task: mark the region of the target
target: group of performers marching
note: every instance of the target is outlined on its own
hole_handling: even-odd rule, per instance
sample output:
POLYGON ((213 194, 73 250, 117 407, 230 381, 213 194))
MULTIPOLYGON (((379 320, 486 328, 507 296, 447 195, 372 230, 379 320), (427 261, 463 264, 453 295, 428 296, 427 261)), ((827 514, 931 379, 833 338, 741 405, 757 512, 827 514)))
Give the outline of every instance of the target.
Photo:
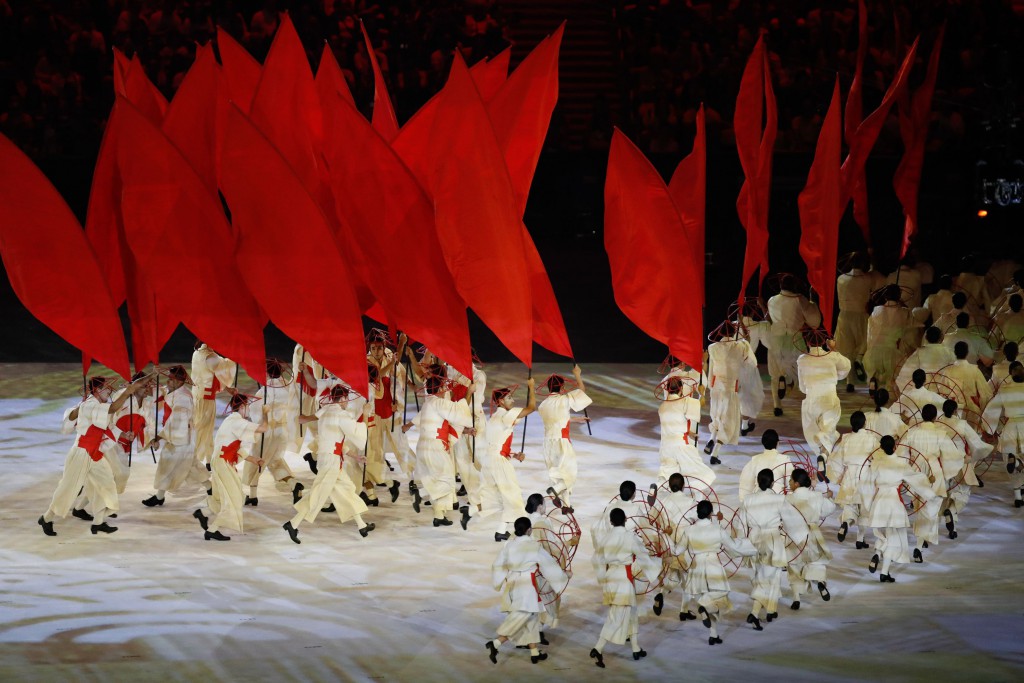
MULTIPOLYGON (((638 635, 638 597, 654 590, 654 614, 661 615, 667 595, 681 592, 680 620, 701 620, 711 645, 719 644, 718 620, 731 608, 729 578, 742 560, 753 568, 750 612, 745 619, 756 631, 777 618, 783 575, 788 575, 793 611, 814 591, 829 601, 826 572, 832 556, 820 528, 824 519, 838 512, 840 543, 854 530, 856 550, 873 549, 866 568, 891 584, 895 565, 924 561, 924 549, 939 542, 939 523, 954 540, 958 519, 995 453, 1003 454, 1015 507, 1024 507, 1024 366, 1016 359, 1024 328, 1024 270, 1013 270, 1013 282, 994 288, 975 269, 937 279, 934 292, 923 298, 930 271, 909 261, 886 281, 855 254, 837 283, 839 313, 834 340, 821 329, 821 313, 788 275, 766 305, 743 305, 712 333, 702 369, 675 364, 658 387, 661 446, 657 484, 641 494, 627 481, 593 526, 594 564, 609 614, 590 656, 603 668, 605 645, 630 643, 634 660, 645 656, 638 635), (735 508, 719 500, 714 469, 729 446, 752 431, 765 399, 755 350, 765 346, 774 415, 781 415, 786 394, 799 388, 803 445, 782 452, 776 430, 762 431, 763 450, 742 467, 735 508), (850 432, 840 435, 840 386, 855 392, 854 378, 867 383, 871 403, 849 416, 850 432), (698 430, 703 399, 710 400, 706 464, 699 453, 698 430)), ((291 363, 267 362, 268 383, 251 396, 238 392, 236 364, 198 343, 189 373, 182 365, 138 375, 119 389, 101 376, 88 379, 85 400, 63 416, 63 431, 77 434, 52 501, 37 523, 53 537, 55 520, 70 515, 92 522, 91 533, 112 533, 135 445, 160 450, 149 508, 163 507, 167 494, 206 489, 205 504, 193 512, 207 540, 228 541, 224 530, 242 531, 245 506, 258 506, 257 486, 265 471, 291 497, 296 513, 282 528, 298 544, 300 525, 328 511, 353 522, 364 538, 375 528, 362 517, 379 504, 378 488, 396 502, 401 492, 387 453, 406 476, 415 512, 431 507, 433 527, 452 526, 454 513, 463 529, 477 516, 494 518, 494 541, 505 542, 492 570, 508 616, 486 645, 491 662, 507 640, 529 649, 533 663, 546 659, 544 629, 558 626, 559 597, 571 575, 571 559, 580 535, 571 506, 578 468, 569 428, 590 403, 578 365, 572 379, 553 374, 538 386, 529 378, 525 406, 515 406, 516 385, 486 390, 486 374, 476 363, 469 378, 426 349, 417 357, 403 335, 392 345, 385 332, 374 331, 366 344, 371 394, 364 400, 297 346, 291 363), (551 487, 524 500, 515 472, 514 428, 535 411, 544 425, 543 455, 551 487), (285 456, 302 454, 316 478, 307 487, 296 479, 285 456), (405 421, 408 385, 423 396, 414 418, 405 421), (226 394, 228 414, 215 431, 216 400, 226 394), (561 516, 568 535, 553 532, 552 515, 561 516), (405 435, 414 424, 419 430, 414 450, 405 435)))

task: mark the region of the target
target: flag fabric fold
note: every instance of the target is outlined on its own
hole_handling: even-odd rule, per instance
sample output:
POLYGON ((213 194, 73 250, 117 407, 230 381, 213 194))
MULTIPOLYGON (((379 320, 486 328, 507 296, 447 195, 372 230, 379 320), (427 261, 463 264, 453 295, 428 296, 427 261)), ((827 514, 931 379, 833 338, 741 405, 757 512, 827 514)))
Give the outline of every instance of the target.
POLYGON ((364 24, 360 20, 360 26, 373 73, 374 79, 374 92, 372 118, 372 126, 388 143, 397 137, 399 130, 397 119, 377 57, 364 24))
POLYGON ((219 69, 211 44, 197 47, 196 59, 187 72, 170 104, 160 127, 185 157, 212 196, 217 197, 217 160, 218 138, 221 132, 218 117, 219 69))
POLYGON ((232 102, 248 115, 261 77, 262 68, 257 60, 223 28, 217 27, 217 45, 223 76, 223 84, 228 100, 232 102))
POLYGON ((669 193, 681 215, 688 249, 693 253, 693 285, 698 288, 702 307, 705 302, 705 224, 706 202, 706 137, 704 108, 702 103, 696 117, 696 133, 692 152, 679 163, 668 185, 669 193))

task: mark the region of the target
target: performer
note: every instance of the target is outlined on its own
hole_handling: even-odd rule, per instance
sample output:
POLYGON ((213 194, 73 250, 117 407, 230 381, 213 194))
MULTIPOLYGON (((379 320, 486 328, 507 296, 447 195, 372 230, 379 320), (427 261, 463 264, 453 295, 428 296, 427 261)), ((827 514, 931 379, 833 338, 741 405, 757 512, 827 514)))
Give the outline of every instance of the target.
POLYGON ((992 397, 991 387, 977 365, 972 363, 967 360, 969 348, 966 342, 960 341, 954 347, 954 352, 956 359, 953 364, 945 368, 942 374, 957 387, 961 390, 965 404, 963 408, 965 417, 974 424, 979 424, 982 411, 992 397))
POLYGON ((890 388, 896 366, 902 354, 901 347, 906 328, 911 324, 910 313, 901 301, 901 289, 895 285, 887 285, 884 291, 885 303, 874 308, 868 322, 868 332, 864 363, 866 373, 869 377, 869 394, 880 388, 890 388))
POLYGON ((551 485, 547 492, 556 498, 556 505, 563 507, 571 506, 569 499, 577 478, 578 468, 575 450, 571 442, 570 427, 572 422, 584 422, 590 419, 585 417, 570 418, 570 411, 581 412, 593 401, 586 393, 579 366, 574 364, 573 373, 577 388, 567 391, 565 378, 556 374, 549 377, 546 384, 549 395, 539 405, 538 410, 544 425, 544 436, 543 451, 551 485))
MULTIPOLYGON (((406 431, 415 424, 419 427, 418 433, 416 475, 429 496, 434 514, 433 527, 449 526, 454 523, 445 516, 448 511, 458 509, 457 505, 454 461, 450 452, 450 437, 456 429, 471 430, 472 414, 464 401, 452 401, 447 396, 447 380, 439 374, 427 373, 425 381, 427 396, 418 414, 403 427, 406 431)), ((418 488, 414 492, 413 507, 418 513, 422 495, 418 488)), ((435 367, 435 372, 443 372, 443 368, 435 367)))
MULTIPOLYGON (((853 431, 843 435, 829 461, 833 473, 838 475, 837 482, 839 490, 835 503, 842 506, 840 527, 837 540, 844 542, 851 525, 857 525, 856 549, 868 548, 868 543, 864 541, 866 525, 864 520, 867 510, 862 503, 861 490, 861 476, 873 450, 877 447, 878 433, 865 429, 866 417, 862 411, 855 411, 850 418, 850 425, 853 431)), ((880 389, 876 394, 876 398, 885 391, 880 389)), ((891 412, 885 411, 885 414, 892 416, 891 412)))
POLYGON ((805 542, 808 533, 807 524, 799 512, 781 495, 774 490, 775 474, 771 469, 761 469, 757 474, 758 491, 747 496, 741 500, 739 515, 748 530, 748 536, 755 547, 753 587, 751 595, 754 604, 746 620, 757 631, 763 630, 759 617, 763 607, 768 623, 778 617, 777 605, 781 592, 782 571, 788 564, 786 533, 797 544, 805 542))
POLYGON ((321 450, 317 455, 318 473, 311 487, 295 504, 296 515, 282 526, 293 542, 300 543, 298 529, 302 521, 313 522, 329 501, 341 524, 353 519, 361 536, 365 538, 376 526, 372 523, 366 523, 361 515, 368 510, 363 500, 356 493, 357 488, 343 468, 343 461, 346 456, 360 458, 367 439, 367 419, 373 414, 370 403, 363 403, 362 420, 358 421, 345 407, 351 395, 347 388, 339 384, 331 388, 328 395, 321 401, 322 407, 313 415, 300 418, 303 423, 319 422, 318 441, 321 450))
POLYGON ((886 409, 889 402, 889 392, 884 389, 878 389, 873 398, 875 409, 865 414, 865 428, 876 434, 876 438, 880 435, 891 435, 897 439, 901 438, 907 427, 902 419, 896 406, 886 409))
POLYGON ((907 388, 912 382, 911 377, 915 369, 923 369, 926 374, 926 386, 933 389, 935 376, 944 368, 952 364, 956 359, 953 351, 942 343, 942 334, 939 328, 932 326, 926 329, 924 335, 924 343, 910 354, 902 365, 896 379, 895 386, 901 391, 907 388))
POLYGON ((740 394, 740 380, 743 366, 757 366, 756 358, 747 341, 738 336, 738 327, 731 321, 727 320, 708 338, 714 340, 708 348, 708 374, 710 378, 710 392, 711 400, 710 411, 711 421, 709 427, 710 438, 704 449, 705 453, 711 455, 710 464, 720 464, 719 454, 724 445, 738 444, 741 427, 740 394))
MULTIPOLYGON (((314 414, 319 408, 316 379, 326 377, 326 371, 304 348, 301 344, 296 344, 293 353, 292 366, 300 395, 300 417, 314 414), (303 367, 309 367, 309 372, 304 371, 303 367)), ((305 423, 304 431, 300 426, 295 452, 302 453, 313 474, 317 474, 316 462, 318 422, 312 421, 305 423)))
POLYGON ((938 408, 946 398, 925 387, 927 376, 924 370, 919 368, 913 372, 911 377, 913 386, 903 391, 898 403, 891 405, 890 411, 907 420, 914 419, 924 406, 929 405, 938 408))
POLYGON ((374 396, 372 403, 374 412, 370 419, 368 430, 367 461, 367 481, 363 484, 364 490, 361 494, 367 504, 378 505, 374 485, 390 483, 388 490, 394 503, 399 495, 399 482, 389 477, 385 455, 388 451, 396 455, 400 467, 405 471, 415 457, 402 430, 401 420, 396 419, 396 414, 404 406, 405 367, 399 362, 404 356, 408 338, 404 333, 399 336, 398 349, 392 352, 387 346, 389 339, 385 331, 376 329, 371 331, 368 343, 367 359, 374 396))
POLYGON ((541 614, 544 610, 537 579, 540 574, 556 592, 560 592, 569 580, 567 575, 536 540, 530 535, 531 527, 529 518, 521 517, 514 522, 515 538, 503 546, 492 566, 492 584, 496 591, 503 591, 502 610, 508 614, 498 629, 496 638, 485 643, 491 662, 497 664, 498 648, 510 639, 527 640, 531 656, 531 662, 535 664, 547 658, 547 653, 540 652, 541 636, 539 631, 541 614))
POLYGON ((660 563, 653 558, 633 530, 626 528, 626 513, 620 508, 614 508, 608 514, 609 532, 597 535, 593 562, 604 597, 603 603, 609 607, 608 614, 598 640, 590 654, 598 667, 604 668, 603 650, 608 642, 622 646, 629 639, 634 660, 639 660, 647 654, 640 646, 638 636, 637 580, 654 581, 660 569, 660 563))
POLYGON ((724 550, 732 557, 753 557, 758 552, 747 538, 735 539, 712 518, 713 506, 708 500, 702 500, 696 504, 697 522, 681 528, 679 539, 673 543, 673 555, 680 557, 692 555, 692 561, 686 574, 685 592, 696 598, 698 609, 703 625, 709 629, 709 645, 721 644, 722 640, 718 635, 717 626, 722 614, 732 609, 732 604, 729 598, 730 587, 727 574, 720 559, 720 553, 724 550))
POLYGON ((955 352, 955 345, 959 342, 965 342, 969 348, 967 360, 972 363, 978 363, 987 366, 991 366, 994 360, 994 352, 986 338, 974 332, 970 327, 970 316, 966 313, 960 313, 956 319, 956 329, 946 334, 942 343, 955 352))
POLYGON ((910 454, 916 451, 922 455, 927 464, 927 474, 933 496, 929 496, 929 502, 917 511, 914 521, 914 532, 916 539, 916 547, 913 553, 914 561, 918 563, 923 562, 922 551, 927 544, 938 544, 938 519, 942 503, 947 494, 947 483, 953 473, 958 472, 962 465, 956 447, 945 428, 935 423, 938 411, 932 403, 921 408, 921 422, 909 428, 900 441, 900 448, 911 449, 910 454))
POLYGON ((993 395, 997 392, 1002 384, 1009 380, 1010 373, 1009 368, 1012 363, 1018 360, 1019 348, 1017 343, 1010 341, 1006 341, 1001 350, 1005 360, 993 364, 991 376, 989 380, 990 388, 993 395))
POLYGON ((480 453, 486 452, 486 420, 483 413, 482 405, 485 399, 486 374, 474 361, 472 381, 453 367, 447 364, 447 375, 451 380, 452 393, 450 398, 466 403, 473 417, 472 425, 476 435, 464 437, 459 433, 452 439, 451 448, 455 460, 457 474, 461 484, 456 496, 464 496, 468 502, 460 507, 462 527, 465 529, 471 517, 479 511, 482 503, 481 496, 481 478, 482 458, 478 458, 475 449, 479 448, 480 453))
MULTIPOLYGON (((545 498, 542 494, 534 493, 528 497, 525 510, 531 523, 531 535, 552 557, 570 578, 571 574, 568 564, 569 556, 562 550, 566 547, 555 542, 556 532, 546 512, 545 498)), ((545 602, 545 608, 540 617, 540 627, 548 629, 557 628, 559 623, 561 590, 556 590, 542 575, 538 575, 537 580, 538 591, 545 596, 554 595, 555 597, 545 602)), ((572 536, 566 540, 565 546, 575 547, 579 540, 577 536, 572 536)), ((544 631, 540 631, 540 643, 544 645, 548 644, 544 631)), ((530 644, 521 638, 517 643, 517 647, 526 647, 530 644)))
POLYGON ((946 527, 950 540, 959 536, 954 526, 959 519, 959 513, 963 510, 970 498, 972 486, 979 486, 981 482, 976 478, 974 463, 989 457, 995 446, 985 442, 966 420, 957 416, 958 405, 955 400, 947 399, 943 404, 942 413, 935 422, 945 428, 957 449, 960 458, 954 461, 943 463, 944 471, 951 476, 947 483, 948 497, 943 503, 942 513, 946 518, 946 527))
POLYGON ((233 385, 238 372, 236 363, 218 355, 204 343, 197 341, 195 351, 192 356, 190 377, 193 383, 192 389, 194 402, 193 425, 196 457, 203 463, 210 464, 213 450, 214 427, 216 416, 216 396, 233 385))
POLYGON ((994 398, 989 402, 984 414, 989 433, 998 434, 997 450, 1005 456, 1010 485, 1014 495, 1014 505, 1017 509, 1023 506, 1022 494, 1024 490, 1024 366, 1018 360, 1010 365, 1010 381, 1003 383, 994 398))
POLYGON ((687 607, 691 595, 685 588, 685 578, 690 564, 688 556, 682 552, 673 552, 683 547, 686 529, 698 520, 695 507, 697 502, 686 487, 686 480, 682 474, 677 472, 672 474, 668 479, 669 493, 657 495, 657 499, 663 506, 667 519, 657 521, 672 542, 673 553, 664 558, 664 578, 661 591, 655 595, 652 608, 656 616, 661 616, 664 603, 664 597, 677 588, 684 588, 679 613, 679 621, 696 620, 696 615, 687 607))
POLYGON ((512 446, 514 428, 518 422, 536 410, 535 381, 532 377, 527 380, 528 396, 525 408, 515 408, 514 403, 514 387, 501 387, 493 391, 491 401, 492 410, 490 419, 486 421, 486 450, 482 462, 482 486, 481 493, 484 515, 497 514, 499 519, 494 536, 496 543, 509 539, 508 525, 524 514, 522 494, 512 460, 524 461, 523 452, 513 453, 512 446))
POLYGON ((192 422, 194 400, 187 374, 183 366, 177 365, 167 369, 167 392, 163 398, 164 406, 162 427, 154 442, 163 443, 153 485, 156 493, 141 502, 148 507, 163 506, 167 491, 177 492, 184 487, 210 489, 211 474, 196 457, 194 452, 192 422))
MULTIPOLYGON (((837 278, 836 288, 839 310, 835 331, 835 349, 843 356, 851 360, 854 373, 861 382, 867 379, 863 364, 863 359, 866 347, 868 316, 871 294, 874 288, 874 279, 868 272, 870 265, 867 254, 858 251, 850 261, 850 270, 837 278)), ((847 377, 846 391, 851 392, 855 390, 851 377, 847 377)))
MULTIPOLYGON (((118 495, 124 493, 130 474, 130 456, 134 441, 138 443, 140 451, 154 441, 155 433, 153 416, 157 393, 151 376, 139 371, 132 378, 133 382, 142 379, 146 380, 137 384, 126 402, 111 418, 111 431, 116 435, 119 448, 105 451, 114 476, 118 495)), ((129 390, 123 387, 112 393, 111 400, 115 400, 129 390)), ((92 521, 89 515, 81 515, 82 510, 73 510, 71 515, 92 521)))
POLYGON ((115 438, 109 428, 111 418, 131 396, 136 383, 131 381, 118 399, 110 401, 113 388, 107 377, 93 376, 87 383, 88 394, 84 401, 67 415, 66 421, 74 422, 77 437, 65 460, 64 470, 47 510, 37 521, 47 536, 57 536, 52 523, 57 518, 65 518, 71 510, 83 487, 85 496, 91 504, 95 523, 91 527, 91 533, 113 533, 118 529, 107 524, 106 518, 120 510, 113 473, 108 462, 104 457, 104 450, 116 448, 115 438))
POLYGON ((791 460, 785 455, 778 452, 779 437, 777 432, 772 429, 768 429, 763 433, 761 441, 764 451, 760 454, 753 456, 742 469, 739 479, 739 498, 741 502, 749 495, 757 491, 757 473, 764 469, 768 469, 777 475, 773 483, 773 489, 778 493, 782 493, 793 468, 791 460))
POLYGON ((837 383, 848 375, 851 369, 851 363, 846 357, 835 351, 835 341, 821 335, 809 333, 808 352, 800 356, 797 360, 799 388, 806 395, 801 404, 801 419, 805 441, 813 448, 819 450, 819 470, 824 471, 825 460, 839 438, 837 426, 842 410, 836 389, 837 383))
POLYGON ((243 531, 243 504, 244 495, 241 478, 236 468, 239 459, 258 467, 262 466, 263 461, 251 453, 256 434, 262 434, 269 428, 265 418, 258 425, 249 420, 249 406, 257 398, 235 392, 229 399, 228 408, 230 412, 218 429, 214 438, 214 456, 212 466, 212 487, 207 502, 211 515, 204 515, 201 508, 192 513, 203 529, 205 540, 230 541, 229 537, 220 532, 221 527, 243 531))
POLYGON ((716 476, 713 470, 702 462, 696 447, 697 441, 697 429, 701 419, 699 399, 694 398, 692 385, 685 385, 681 377, 671 376, 665 382, 666 397, 658 409, 661 428, 659 455, 660 465, 657 481, 662 485, 672 473, 679 472, 685 476, 698 478, 710 487, 716 476))
MULTIPOLYGON (((931 319, 933 326, 954 308, 952 285, 952 275, 944 274, 937 279, 937 290, 928 296, 925 300, 922 307, 924 320, 931 319)), ((915 318, 919 315, 915 308, 915 318)))
POLYGON ((285 458, 285 453, 296 444, 298 436, 298 386, 294 379, 285 375, 286 367, 282 360, 268 359, 266 366, 268 383, 257 391, 254 405, 258 405, 260 420, 267 428, 257 446, 261 467, 248 460, 243 465, 241 478, 249 490, 243 503, 248 506, 258 506, 257 488, 260 476, 265 471, 269 471, 282 492, 292 492, 293 503, 297 501, 303 485, 296 480, 285 458))
POLYGON ((1019 343, 1024 337, 1024 312, 1022 308, 1024 300, 1020 293, 1015 293, 1007 298, 1009 310, 996 316, 993 322, 994 327, 999 328, 1002 338, 1008 342, 1014 342, 1019 343))
POLYGON ((827 547, 820 529, 820 522, 837 510, 837 506, 833 503, 831 490, 824 494, 813 490, 811 478, 805 470, 798 468, 793 470, 790 484, 791 494, 787 499, 805 519, 808 529, 808 539, 802 553, 789 564, 789 581, 793 596, 791 609, 800 610, 802 593, 810 592, 813 583, 824 601, 829 601, 831 597, 827 587, 827 567, 832 558, 832 554, 827 547))
POLYGON ((887 434, 880 439, 880 450, 874 451, 869 468, 863 478, 866 493, 864 501, 867 511, 867 524, 873 528, 875 536, 875 552, 870 561, 868 568, 872 574, 881 566, 880 583, 895 582, 892 572, 892 563, 905 564, 909 562, 907 530, 910 524, 906 508, 900 496, 899 487, 904 483, 928 502, 933 494, 927 481, 921 481, 923 474, 914 470, 907 459, 894 455, 897 441, 887 434))
POLYGON ((788 382, 790 386, 795 382, 797 373, 796 360, 805 349, 799 334, 804 327, 815 329, 821 324, 821 314, 816 305, 809 302, 806 297, 796 292, 796 279, 790 275, 783 275, 780 280, 781 291, 769 299, 767 305, 770 318, 772 322, 771 333, 771 341, 768 348, 768 365, 774 391, 772 392, 775 416, 782 415, 781 401, 785 395, 788 382))

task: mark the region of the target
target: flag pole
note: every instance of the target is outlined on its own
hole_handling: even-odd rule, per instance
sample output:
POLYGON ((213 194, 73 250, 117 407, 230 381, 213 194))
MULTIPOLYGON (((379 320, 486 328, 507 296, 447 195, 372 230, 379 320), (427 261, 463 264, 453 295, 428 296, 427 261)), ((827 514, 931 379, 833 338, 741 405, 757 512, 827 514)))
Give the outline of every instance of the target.
MULTIPOLYGON (((523 431, 520 452, 524 452, 525 448, 526 429, 528 420, 528 415, 523 417, 523 431)), ((528 379, 532 377, 532 367, 528 369, 528 379)))

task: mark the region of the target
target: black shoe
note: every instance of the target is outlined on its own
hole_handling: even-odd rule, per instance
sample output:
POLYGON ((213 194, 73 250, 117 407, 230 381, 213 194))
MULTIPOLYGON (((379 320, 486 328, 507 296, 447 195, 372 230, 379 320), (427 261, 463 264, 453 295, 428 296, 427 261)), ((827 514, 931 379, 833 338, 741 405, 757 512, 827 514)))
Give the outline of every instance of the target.
POLYGON ((1013 454, 1007 457, 1007 461, 1006 468, 1007 472, 1012 474, 1016 468, 1016 460, 1013 454))
POLYGON ((958 535, 955 529, 955 523, 952 517, 952 514, 950 510, 945 510, 945 516, 947 520, 945 523, 946 528, 950 539, 955 539, 958 535))
POLYGON ((362 528, 358 530, 360 534, 363 538, 367 537, 371 531, 375 529, 375 523, 369 523, 362 528))
POLYGON ((42 528, 45 535, 50 536, 58 536, 54 529, 52 521, 48 522, 42 516, 36 521, 42 528))
POLYGON ((537 655, 531 655, 531 663, 536 664, 547 659, 548 656, 547 653, 540 653, 537 655))
POLYGON ((434 518, 433 521, 433 526, 436 527, 445 526, 449 526, 454 525, 452 521, 445 518, 434 518))
POLYGON ((711 645, 722 644, 723 640, 719 637, 709 637, 709 645, 711 645))
POLYGON ((741 428, 740 432, 741 436, 745 436, 755 429, 756 424, 753 422, 749 422, 746 429, 741 428))
POLYGON ((721 460, 717 457, 716 456, 712 456, 708 462, 712 465, 716 465, 721 464, 721 460))
POLYGON ((860 381, 866 381, 867 377, 865 369, 860 361, 854 361, 853 366, 855 377, 860 381))
POLYGON ((374 499, 370 499, 365 490, 360 492, 359 496, 368 507, 375 507, 379 505, 379 501, 375 498, 374 499))
POLYGON ((462 485, 457 491, 455 495, 458 497, 464 497, 468 495, 468 494, 464 485, 462 485))
POLYGON ((778 407, 773 409, 773 414, 776 418, 783 415, 783 412, 781 408, 778 407))
POLYGON ((298 537, 298 531, 289 521, 284 524, 282 528, 287 532, 293 542, 299 545, 301 542, 298 537))
POLYGON ((757 631, 762 631, 763 627, 760 622, 758 618, 752 614, 748 614, 746 621, 746 623, 753 625, 753 629, 757 631))
POLYGON ((915 548, 913 552, 913 561, 916 563, 923 563, 923 556, 921 550, 915 548))
POLYGON ((251 497, 247 495, 245 497, 244 506, 251 506, 255 507, 258 506, 258 497, 251 497))
POLYGON ((489 652, 489 658, 495 665, 497 662, 497 658, 498 650, 494 646, 492 641, 488 640, 485 645, 489 652))
POLYGON ((655 615, 659 616, 662 614, 664 598, 662 593, 657 593, 653 600, 653 604, 652 609, 655 615))
POLYGON ((193 513, 193 517, 197 519, 201 526, 204 531, 208 529, 208 518, 198 509, 193 513))
POLYGON ((821 483, 828 483, 827 472, 827 466, 823 457, 819 455, 817 459, 818 466, 817 470, 816 475, 817 480, 821 483))
POLYGON ((411 492, 417 489, 418 487, 415 481, 411 479, 409 480, 407 487, 410 493, 411 492))
POLYGON ((318 474, 318 469, 317 462, 313 458, 312 453, 306 453, 302 458, 307 462, 312 473, 318 474))
POLYGON ((321 509, 321 512, 326 513, 333 513, 337 511, 335 505, 332 503, 328 505, 328 506, 321 509))
POLYGON ((884 582, 893 583, 895 582, 895 578, 890 575, 886 574, 882 574, 879 578, 880 578, 880 582, 884 582))
POLYGON ((795 611, 800 609, 800 600, 795 600, 797 601, 793 601, 790 607, 791 609, 795 611))
POLYGON ((854 385, 849 383, 846 386, 846 392, 849 393, 855 393, 856 390, 854 385))
POLYGON ((868 568, 870 573, 876 573, 877 569, 880 559, 878 554, 874 554, 869 562, 868 568))
POLYGON ((208 496, 212 496, 213 494, 212 488, 208 488, 206 491, 206 492, 208 496))
POLYGON ((929 542, 925 541, 922 542, 922 546, 924 549, 928 549, 929 547, 929 542))
POLYGON ((817 587, 821 596, 824 602, 830 601, 831 597, 830 593, 827 588, 825 582, 817 582, 817 587))
POLYGON ((71 514, 74 517, 84 521, 94 521, 94 516, 90 514, 84 509, 74 509, 71 514))
POLYGON ((501 534, 495 532, 494 537, 495 542, 500 542, 508 540, 510 537, 510 533, 506 532, 501 534))
POLYGON ((546 638, 544 632, 539 632, 540 638, 540 644, 545 645, 549 645, 549 641, 546 638))
POLYGON ((590 652, 590 658, 596 659, 595 665, 600 668, 605 668, 605 666, 602 653, 598 652, 595 647, 590 652))
POLYGON ((857 541, 856 544, 856 549, 865 549, 869 547, 869 543, 862 541, 857 541))
POLYGON ((421 496, 418 489, 411 489, 414 495, 414 499, 412 505, 416 513, 420 513, 421 500, 421 496))
POLYGON ((389 471, 393 472, 394 471, 394 467, 391 464, 386 458, 385 460, 386 464, 389 470, 389 471))
POLYGON ((206 464, 205 462, 205 467, 208 472, 212 471, 212 467, 210 463, 208 461, 206 464))
POLYGON ((1015 499, 1014 503, 1014 507, 1017 508, 1024 507, 1024 500, 1020 499, 1015 499))
POLYGON ((705 454, 710 455, 713 451, 715 444, 715 439, 709 439, 704 449, 705 454))
POLYGON ((978 482, 977 486, 980 488, 982 488, 985 486, 984 483, 981 478, 976 476, 977 482, 978 482))
POLYGON ((689 611, 686 612, 679 612, 679 620, 682 621, 696 620, 698 617, 689 611))
POLYGON ((702 618, 702 623, 705 627, 710 628, 712 624, 710 616, 705 607, 701 606, 697 609, 702 618))
POLYGON ((637 661, 643 657, 648 656, 645 650, 641 649, 632 653, 634 661, 637 661))
POLYGON ((108 515, 108 518, 113 519, 115 519, 119 516, 115 513, 113 513, 108 515))
POLYGON ((786 393, 787 387, 786 382, 784 377, 779 377, 777 385, 777 395, 780 400, 784 399, 786 393))
POLYGON ((148 507, 162 506, 165 501, 159 498, 154 494, 148 498, 142 501, 142 504, 148 507))
POLYGON ((776 612, 771 612, 766 614, 766 621, 770 624, 773 620, 778 619, 778 613, 776 612))
POLYGON ((839 542, 844 542, 849 530, 848 524, 847 522, 843 522, 840 527, 837 538, 839 542))
POLYGON ((292 491, 293 501, 293 505, 297 504, 301 496, 301 492, 304 488, 303 484, 297 481, 294 486, 292 491))
POLYGON ((467 526, 471 518, 468 506, 462 506, 461 509, 462 516, 460 520, 460 523, 464 531, 467 530, 467 526))
POLYGON ((108 534, 116 532, 119 528, 110 526, 105 522, 98 525, 92 525, 90 528, 93 535, 97 534, 99 532, 107 533, 108 534))
POLYGON ((391 499, 392 503, 396 502, 399 496, 400 490, 400 485, 397 480, 393 480, 392 486, 388 489, 391 495, 391 499))
POLYGON ((222 534, 219 530, 214 532, 206 531, 204 535, 205 540, 228 541, 232 540, 231 538, 222 534))

